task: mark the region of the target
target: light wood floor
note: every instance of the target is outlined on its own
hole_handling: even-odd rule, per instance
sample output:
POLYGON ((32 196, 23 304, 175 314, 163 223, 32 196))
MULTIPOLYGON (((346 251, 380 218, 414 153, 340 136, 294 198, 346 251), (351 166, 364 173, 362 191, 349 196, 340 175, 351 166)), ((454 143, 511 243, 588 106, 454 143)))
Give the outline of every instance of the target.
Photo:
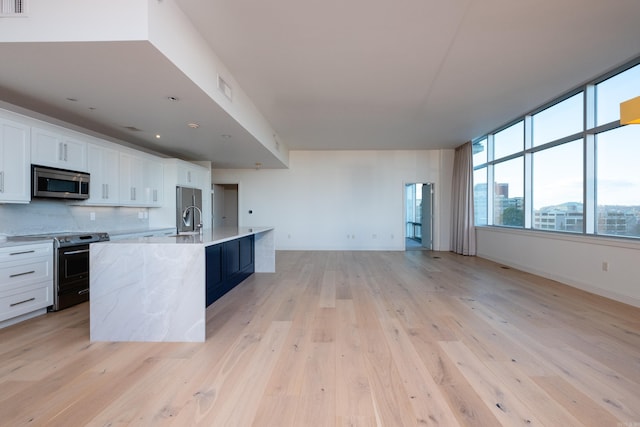
POLYGON ((87 303, 0 330, 0 426, 117 426, 121 425, 164 426, 313 426, 356 425, 403 426, 423 425, 516 426, 640 426, 640 310, 477 258, 462 257, 448 253, 412 252, 277 252, 277 274, 256 274, 208 309, 207 343, 89 343, 88 307, 87 303))

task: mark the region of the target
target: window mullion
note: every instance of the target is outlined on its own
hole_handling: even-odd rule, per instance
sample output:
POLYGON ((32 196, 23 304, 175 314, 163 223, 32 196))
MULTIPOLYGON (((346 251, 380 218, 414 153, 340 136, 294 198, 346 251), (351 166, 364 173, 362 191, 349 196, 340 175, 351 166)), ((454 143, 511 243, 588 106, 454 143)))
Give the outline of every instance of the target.
POLYGON ((532 128, 533 122, 531 114, 524 117, 524 147, 525 151, 524 156, 524 194, 524 212, 525 216, 524 221, 524 228, 528 229, 532 228, 533 216, 533 195, 532 182, 533 164, 532 153, 527 151, 533 146, 533 130, 532 128))

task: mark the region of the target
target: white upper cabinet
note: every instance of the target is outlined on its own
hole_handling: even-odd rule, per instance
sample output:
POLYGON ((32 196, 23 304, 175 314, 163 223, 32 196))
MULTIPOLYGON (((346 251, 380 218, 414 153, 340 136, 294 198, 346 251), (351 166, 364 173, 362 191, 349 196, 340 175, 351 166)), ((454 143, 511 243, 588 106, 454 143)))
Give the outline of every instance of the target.
POLYGON ((31 133, 31 162, 35 164, 77 171, 87 172, 87 143, 59 132, 54 128, 48 129, 37 127, 33 127, 31 133))
POLYGON ((120 155, 119 151, 109 148, 94 144, 88 144, 88 167, 90 175, 90 197, 85 204, 94 205, 118 205, 120 201, 119 193, 120 189, 119 182, 120 180, 119 175, 120 155))
POLYGON ((163 165, 161 161, 151 157, 129 153, 121 152, 119 157, 120 197, 120 205, 147 207, 158 207, 162 206, 164 200, 163 193, 163 165))
POLYGON ((143 159, 132 154, 121 152, 119 157, 120 177, 120 205, 141 206, 145 205, 145 197, 143 193, 143 174, 144 164, 143 159))
POLYGON ((204 178, 203 175, 204 168, 197 165, 191 164, 187 162, 180 161, 177 165, 177 185, 190 187, 195 188, 199 188, 202 186, 204 178))
POLYGON ((30 203, 30 130, 28 126, 19 123, 4 119, 0 117, 0 202, 7 203, 30 203))
POLYGON ((163 205, 163 164, 159 161, 152 159, 145 159, 144 163, 143 186, 145 194, 145 203, 151 207, 158 207, 163 205))

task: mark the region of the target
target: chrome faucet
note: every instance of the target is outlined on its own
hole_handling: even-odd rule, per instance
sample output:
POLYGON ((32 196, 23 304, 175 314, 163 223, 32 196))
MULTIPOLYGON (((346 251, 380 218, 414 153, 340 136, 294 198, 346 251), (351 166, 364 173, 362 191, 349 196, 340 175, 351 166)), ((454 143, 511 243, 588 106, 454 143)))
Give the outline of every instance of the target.
POLYGON ((202 212, 200 208, 194 205, 189 205, 191 206, 186 207, 182 213, 182 220, 184 224, 184 225, 188 226, 190 222, 188 219, 189 211, 191 209, 195 210, 199 213, 200 217, 200 221, 197 225, 196 223, 196 228, 201 234, 202 232, 203 225, 202 220, 202 212))

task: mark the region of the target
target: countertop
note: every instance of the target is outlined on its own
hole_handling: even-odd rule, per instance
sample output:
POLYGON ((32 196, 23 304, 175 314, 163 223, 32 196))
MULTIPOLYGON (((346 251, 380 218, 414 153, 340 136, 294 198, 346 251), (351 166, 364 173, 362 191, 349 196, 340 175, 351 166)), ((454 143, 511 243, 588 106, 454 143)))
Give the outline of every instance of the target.
POLYGON ((37 238, 23 239, 16 237, 9 236, 5 239, 0 239, 0 248, 20 246, 33 244, 44 243, 48 243, 53 244, 53 238, 37 238))
POLYGON ((198 244, 206 246, 214 245, 246 236, 253 235, 269 231, 274 229, 274 227, 266 226, 258 227, 227 227, 208 229, 204 229, 201 234, 191 234, 176 236, 162 236, 142 237, 144 236, 113 240, 109 242, 102 243, 124 244, 138 243, 143 244, 198 244))
POLYGON ((176 228, 174 227, 168 227, 164 228, 146 229, 142 230, 138 229, 137 230, 113 231, 109 232, 110 238, 112 240, 116 240, 129 239, 141 237, 153 237, 153 235, 170 234, 175 234, 176 228))

